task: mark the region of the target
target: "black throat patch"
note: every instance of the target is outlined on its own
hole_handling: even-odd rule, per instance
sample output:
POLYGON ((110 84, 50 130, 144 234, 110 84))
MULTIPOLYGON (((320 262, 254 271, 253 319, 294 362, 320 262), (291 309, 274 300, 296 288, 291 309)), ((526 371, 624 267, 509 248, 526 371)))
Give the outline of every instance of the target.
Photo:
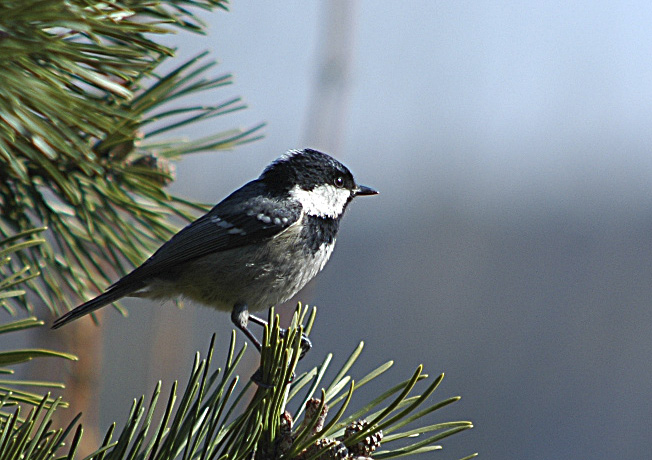
POLYGON ((339 228, 340 218, 335 218, 321 217, 309 215, 304 215, 303 220, 304 225, 301 232, 301 237, 305 244, 305 249, 314 255, 323 244, 333 244, 339 228))

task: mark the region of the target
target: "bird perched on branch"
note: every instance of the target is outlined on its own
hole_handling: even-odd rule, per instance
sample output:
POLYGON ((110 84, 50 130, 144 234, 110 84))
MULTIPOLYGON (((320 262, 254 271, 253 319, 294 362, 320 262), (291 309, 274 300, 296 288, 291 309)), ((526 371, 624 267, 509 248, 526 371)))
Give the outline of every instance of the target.
MULTIPOLYGON (((232 321, 260 351, 260 343, 248 328, 248 320, 264 325, 264 320, 249 315, 249 311, 261 311, 288 300, 324 268, 333 250, 341 218, 353 197, 378 194, 374 189, 356 183, 350 171, 341 163, 328 155, 312 149, 290 151, 267 166, 260 176, 232 193, 208 212, 177 233, 141 265, 109 287, 105 292, 72 310, 54 322, 55 329, 127 296, 167 299, 181 296, 210 307, 231 312, 232 321)), ((308 340, 303 351, 311 345, 308 340)))

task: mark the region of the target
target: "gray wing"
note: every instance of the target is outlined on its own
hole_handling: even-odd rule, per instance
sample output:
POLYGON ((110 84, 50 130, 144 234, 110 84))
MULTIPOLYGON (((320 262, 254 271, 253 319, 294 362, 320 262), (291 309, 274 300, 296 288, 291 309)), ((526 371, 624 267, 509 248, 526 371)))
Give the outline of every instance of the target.
POLYGON ((228 197, 213 208, 210 212, 188 225, 175 235, 140 266, 113 285, 136 282, 177 267, 186 262, 211 254, 262 241, 274 237, 299 220, 302 210, 301 205, 297 202, 280 201, 279 199, 255 193, 263 185, 251 182, 228 197), (244 194, 253 196, 246 198, 244 194))

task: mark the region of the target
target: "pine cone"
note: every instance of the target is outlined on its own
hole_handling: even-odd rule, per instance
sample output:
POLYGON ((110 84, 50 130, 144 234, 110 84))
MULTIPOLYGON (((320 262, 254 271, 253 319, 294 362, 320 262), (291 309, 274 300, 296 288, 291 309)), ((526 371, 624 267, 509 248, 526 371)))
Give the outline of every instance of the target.
POLYGON ((286 411, 281 415, 280 420, 279 432, 276 439, 275 445, 276 457, 281 456, 289 451, 293 444, 293 440, 292 428, 293 422, 291 414, 287 411, 286 411))
POLYGON ((345 445, 340 441, 323 438, 318 440, 302 454, 302 458, 308 458, 315 454, 317 451, 321 451, 320 455, 314 460, 344 460, 349 457, 349 453, 345 445))
POLYGON ((319 433, 323 428, 324 424, 328 411, 328 405, 324 405, 321 413, 317 413, 321 404, 321 400, 316 398, 312 398, 306 402, 305 419, 311 421, 318 417, 318 420, 313 429, 313 433, 319 433))
POLYGON ((163 185, 169 185, 174 179, 176 170, 174 165, 168 159, 159 157, 154 154, 147 154, 136 159, 130 163, 131 165, 151 169, 163 174, 156 176, 156 181, 163 185))
MULTIPOLYGON (((360 456, 367 457, 379 447, 383 437, 382 430, 377 431, 379 432, 369 434, 355 444, 348 447, 348 449, 352 456, 360 456)), ((354 421, 345 428, 344 441, 367 429, 369 425, 366 420, 362 419, 363 420, 354 421)))

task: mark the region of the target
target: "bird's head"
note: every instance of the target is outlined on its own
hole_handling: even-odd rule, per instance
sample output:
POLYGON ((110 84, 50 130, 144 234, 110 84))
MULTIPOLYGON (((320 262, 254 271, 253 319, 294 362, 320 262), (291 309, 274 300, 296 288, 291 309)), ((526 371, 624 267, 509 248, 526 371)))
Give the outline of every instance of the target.
POLYGON ((344 212, 348 204, 355 196, 376 195, 377 191, 369 187, 356 184, 352 174, 347 167, 327 154, 311 149, 290 151, 269 165, 261 175, 259 179, 267 185, 273 191, 286 193, 292 198, 300 202, 305 212, 310 215, 327 218, 339 218, 344 212))

